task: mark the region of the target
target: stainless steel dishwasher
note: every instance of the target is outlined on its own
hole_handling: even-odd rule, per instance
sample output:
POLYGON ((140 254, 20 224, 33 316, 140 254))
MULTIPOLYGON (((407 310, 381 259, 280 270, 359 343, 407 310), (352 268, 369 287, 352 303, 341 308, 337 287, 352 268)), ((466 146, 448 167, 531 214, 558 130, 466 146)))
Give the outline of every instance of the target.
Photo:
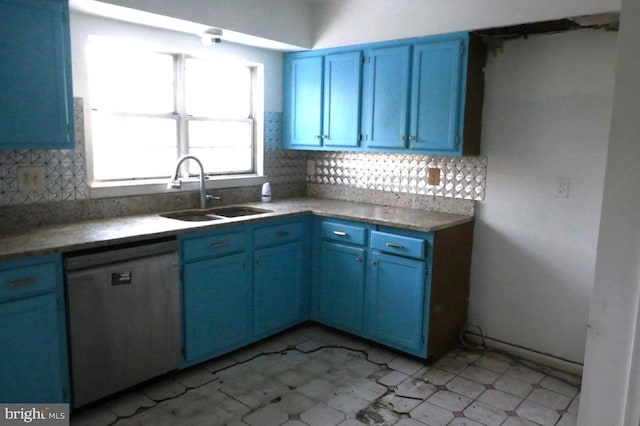
POLYGON ((175 241, 163 241, 149 244, 69 255, 66 260, 67 283, 73 393, 74 406, 78 407, 156 376, 178 368, 180 361, 180 294, 178 261, 175 241))

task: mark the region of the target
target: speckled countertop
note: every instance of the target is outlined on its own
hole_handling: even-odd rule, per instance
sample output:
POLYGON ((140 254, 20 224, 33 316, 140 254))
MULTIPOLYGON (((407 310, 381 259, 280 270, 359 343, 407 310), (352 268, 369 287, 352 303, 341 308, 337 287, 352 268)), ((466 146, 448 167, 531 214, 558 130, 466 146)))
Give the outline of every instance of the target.
POLYGON ((0 259, 59 252, 66 252, 165 237, 171 237, 183 233, 231 226, 250 221, 260 221, 281 217, 311 213, 321 216, 360 221, 365 221, 370 223, 426 232, 435 231, 471 221, 473 217, 413 209, 401 208, 316 198, 300 198, 275 201, 269 204, 259 203, 242 203, 247 206, 272 209, 273 212, 245 217, 231 218, 208 222, 188 222, 163 217, 157 214, 123 217, 44 227, 0 237, 0 259))

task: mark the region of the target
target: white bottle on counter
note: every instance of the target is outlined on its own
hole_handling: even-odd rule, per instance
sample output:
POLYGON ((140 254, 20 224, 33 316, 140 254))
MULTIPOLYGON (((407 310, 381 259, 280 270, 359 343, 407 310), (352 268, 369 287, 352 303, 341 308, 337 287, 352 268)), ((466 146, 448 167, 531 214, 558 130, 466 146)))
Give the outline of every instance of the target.
POLYGON ((265 182, 262 187, 261 198, 262 202, 271 202, 271 191, 270 182, 265 182))

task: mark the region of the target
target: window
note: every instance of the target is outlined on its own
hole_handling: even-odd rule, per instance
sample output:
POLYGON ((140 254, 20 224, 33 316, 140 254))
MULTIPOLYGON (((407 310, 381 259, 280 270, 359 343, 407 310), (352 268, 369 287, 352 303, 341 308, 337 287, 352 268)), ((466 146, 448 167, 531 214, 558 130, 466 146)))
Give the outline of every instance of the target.
MULTIPOLYGON (((201 159, 207 174, 220 175, 255 173, 256 168, 254 94, 256 69, 254 65, 223 61, 202 60, 184 55, 137 51, 101 42, 89 43, 88 56, 88 71, 90 98, 93 163, 93 180, 99 182, 166 178, 170 175, 178 156, 192 154, 201 159)), ((186 162, 185 167, 194 167, 191 162, 186 162)), ((189 174, 197 174, 195 167, 189 174)))

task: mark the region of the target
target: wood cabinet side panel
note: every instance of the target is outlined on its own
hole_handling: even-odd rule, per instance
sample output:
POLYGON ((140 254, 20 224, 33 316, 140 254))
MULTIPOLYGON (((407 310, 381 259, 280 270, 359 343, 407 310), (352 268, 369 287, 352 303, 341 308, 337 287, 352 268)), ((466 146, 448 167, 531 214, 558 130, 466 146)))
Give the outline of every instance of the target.
POLYGON ((473 222, 435 232, 434 239, 431 286, 431 293, 428 344, 428 358, 434 359, 442 355, 456 346, 459 340, 459 336, 467 317, 472 242, 473 236, 473 222))
POLYGON ((469 40, 466 91, 464 110, 463 149, 462 154, 466 156, 471 156, 480 155, 480 147, 484 94, 484 70, 486 59, 486 48, 482 40, 478 37, 470 35, 469 40))

